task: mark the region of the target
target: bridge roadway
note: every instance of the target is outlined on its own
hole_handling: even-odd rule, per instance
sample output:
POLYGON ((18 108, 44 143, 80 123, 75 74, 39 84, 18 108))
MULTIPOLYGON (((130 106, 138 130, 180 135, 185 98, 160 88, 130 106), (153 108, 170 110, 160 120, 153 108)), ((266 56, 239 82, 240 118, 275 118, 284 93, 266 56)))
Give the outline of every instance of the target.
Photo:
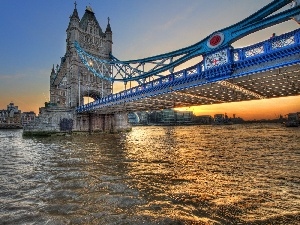
POLYGON ((300 29, 296 30, 244 48, 235 49, 231 47, 220 50, 204 57, 202 61, 198 64, 189 68, 176 72, 143 84, 103 98, 77 108, 77 113, 92 112, 96 112, 102 114, 108 114, 127 111, 128 112, 138 111, 155 110, 179 107, 195 106, 262 99, 290 96, 295 96, 300 94, 300 29))

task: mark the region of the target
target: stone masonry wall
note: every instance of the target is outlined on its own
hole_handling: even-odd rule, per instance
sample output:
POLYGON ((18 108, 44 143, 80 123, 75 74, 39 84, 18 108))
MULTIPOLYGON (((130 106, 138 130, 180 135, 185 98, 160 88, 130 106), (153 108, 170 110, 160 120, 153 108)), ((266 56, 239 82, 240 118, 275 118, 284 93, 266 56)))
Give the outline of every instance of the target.
POLYGON ((28 136, 46 136, 57 133, 85 132, 99 132, 114 133, 124 131, 131 131, 131 126, 128 122, 128 118, 127 113, 121 112, 114 114, 107 114, 107 115, 95 113, 78 114, 73 110, 64 108, 56 107, 49 107, 47 108, 42 108, 40 113, 36 120, 26 125, 23 129, 23 135, 28 136))
POLYGON ((62 119, 73 120, 74 116, 74 110, 64 108, 56 107, 50 107, 48 108, 40 108, 40 113, 36 120, 31 122, 24 126, 23 130, 23 134, 26 135, 33 135, 42 136, 47 135, 53 133, 61 132, 61 123, 62 119))
POLYGON ((90 113, 88 114, 80 114, 76 116, 75 126, 74 127, 74 131, 95 132, 99 132, 114 133, 123 131, 127 131, 131 130, 131 126, 128 122, 128 118, 127 113, 105 114, 90 113))

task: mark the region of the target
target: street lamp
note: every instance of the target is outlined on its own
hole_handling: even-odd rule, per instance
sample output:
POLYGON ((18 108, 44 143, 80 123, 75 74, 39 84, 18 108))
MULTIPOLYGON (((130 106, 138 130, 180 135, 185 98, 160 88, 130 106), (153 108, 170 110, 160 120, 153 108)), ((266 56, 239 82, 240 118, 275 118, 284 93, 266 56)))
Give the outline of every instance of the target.
POLYGON ((78 66, 78 106, 82 105, 81 104, 80 93, 80 77, 81 71, 80 73, 80 69, 78 66))

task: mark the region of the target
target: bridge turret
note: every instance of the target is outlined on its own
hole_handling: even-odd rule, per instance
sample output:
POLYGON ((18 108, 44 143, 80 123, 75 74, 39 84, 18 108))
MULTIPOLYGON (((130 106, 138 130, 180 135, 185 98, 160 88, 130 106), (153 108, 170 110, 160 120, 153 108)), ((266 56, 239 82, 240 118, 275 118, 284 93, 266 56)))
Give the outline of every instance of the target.
POLYGON ((56 74, 54 68, 54 63, 52 69, 50 76, 50 84, 51 86, 54 81, 56 76, 56 74))
POLYGON ((107 50, 109 55, 112 51, 112 43, 113 45, 112 38, 112 32, 110 24, 110 19, 108 16, 108 22, 105 33, 107 42, 107 50))
MULTIPOLYGON (((84 97, 91 97, 95 99, 111 94, 111 83, 95 76, 86 68, 84 66, 80 60, 74 44, 75 41, 86 51, 90 54, 103 59, 109 59, 109 55, 112 51, 112 33, 109 21, 105 32, 103 32, 98 22, 91 6, 87 6, 83 16, 79 18, 77 9, 77 5, 75 1, 75 6, 73 12, 70 17, 69 23, 66 32, 67 36, 66 41, 66 52, 62 58, 58 69, 53 68, 53 73, 51 73, 50 83, 51 95, 51 102, 59 104, 62 106, 73 108, 83 104, 84 97)), ((105 73, 109 76, 109 72, 105 73)))
POLYGON ((67 46, 67 50, 68 52, 68 47, 73 44, 74 41, 78 41, 79 37, 79 26, 80 20, 78 14, 78 12, 76 7, 77 5, 75 1, 75 7, 73 11, 73 13, 70 17, 70 21, 68 27, 66 31, 67 33, 67 40, 66 38, 67 46))
POLYGON ((57 75, 54 68, 54 63, 53 65, 50 76, 50 102, 53 102, 51 103, 55 102, 55 87, 54 82, 56 78, 57 75))

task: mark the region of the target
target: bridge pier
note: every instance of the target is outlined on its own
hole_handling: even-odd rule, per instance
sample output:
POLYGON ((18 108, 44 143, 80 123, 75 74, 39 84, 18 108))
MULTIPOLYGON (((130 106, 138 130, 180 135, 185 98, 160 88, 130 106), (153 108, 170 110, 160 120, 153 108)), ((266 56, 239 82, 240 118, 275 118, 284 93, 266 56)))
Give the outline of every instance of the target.
POLYGON ((91 134, 95 132, 104 133, 116 133, 124 131, 131 131, 131 126, 128 122, 128 117, 126 112, 119 112, 112 114, 102 114, 95 112, 77 114, 74 109, 70 109, 62 107, 40 107, 40 113, 36 120, 30 123, 23 128, 23 136, 49 136, 55 134, 60 134, 76 132, 87 132, 91 134))
POLYGON ((129 131, 131 130, 131 126, 128 122, 128 117, 126 112, 120 112, 112 114, 101 114, 94 112, 93 113, 89 113, 77 114, 75 123, 72 131, 87 132, 92 133, 96 132, 111 133, 115 133, 125 131, 129 131))

